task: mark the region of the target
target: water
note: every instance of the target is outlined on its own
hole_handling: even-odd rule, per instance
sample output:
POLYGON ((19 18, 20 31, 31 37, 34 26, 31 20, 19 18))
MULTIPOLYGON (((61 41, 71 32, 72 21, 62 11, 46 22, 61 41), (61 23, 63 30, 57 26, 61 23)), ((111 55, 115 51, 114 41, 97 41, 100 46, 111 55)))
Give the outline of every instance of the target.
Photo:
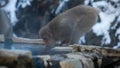
POLYGON ((69 53, 72 51, 61 51, 53 50, 54 47, 46 47, 45 45, 35 44, 27 44, 21 43, 23 44, 19 43, 21 44, 17 43, 18 44, 11 44, 11 48, 10 45, 6 46, 5 47, 4 43, 0 43, 0 49, 4 49, 17 50, 26 50, 31 51, 33 56, 38 55, 48 55, 61 54, 69 53))
MULTIPOLYGON (((0 43, 0 49, 4 49, 17 50, 26 50, 31 51, 33 57, 34 55, 33 59, 32 57, 33 60, 34 68, 44 68, 44 61, 37 57, 35 57, 35 56, 42 55, 50 55, 59 54, 63 54, 71 52, 72 51, 61 51, 52 49, 55 47, 46 47, 45 45, 35 44, 22 44, 24 43, 20 44, 22 43, 18 44, 20 43, 15 44, 15 43, 10 45, 9 44, 10 43, 6 43, 5 45, 3 44, 5 43, 0 43), (7 44, 8 45, 8 48, 7 46, 4 46, 7 44), (9 46, 12 46, 10 48, 9 46)), ((56 68, 56 66, 59 66, 58 63, 54 62, 57 63, 53 65, 53 68, 56 68)), ((58 58, 58 57, 57 56, 57 58, 58 58)))
POLYGON ((8 47, 3 44, 5 43, 0 43, 0 49, 4 49, 17 50, 28 50, 32 52, 32 55, 37 55, 42 54, 42 53, 44 50, 45 46, 44 45, 32 44, 18 44, 20 43, 16 44, 12 44, 10 49, 9 45, 8 47))

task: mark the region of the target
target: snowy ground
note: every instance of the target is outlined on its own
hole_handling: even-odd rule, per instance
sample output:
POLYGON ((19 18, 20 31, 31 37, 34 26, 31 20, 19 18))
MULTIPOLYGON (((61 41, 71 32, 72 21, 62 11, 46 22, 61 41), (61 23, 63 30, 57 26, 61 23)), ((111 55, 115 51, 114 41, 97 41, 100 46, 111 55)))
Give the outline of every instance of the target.
MULTIPOLYGON (((116 29, 115 37, 117 37, 119 40, 119 41, 115 47, 113 48, 116 48, 120 46, 120 37, 119 38, 120 34, 120 28, 117 29, 116 28, 120 22, 120 3, 117 2, 120 0, 112 0, 109 2, 105 1, 105 0, 94 2, 92 0, 86 0, 85 2, 86 6, 89 2, 90 1, 92 2, 92 5, 93 7, 101 9, 101 13, 100 11, 99 16, 101 21, 97 22, 93 27, 92 29, 94 33, 98 36, 103 36, 101 42, 101 46, 104 45, 111 44, 112 43, 109 31, 111 30, 109 29, 116 29), (117 19, 115 18, 118 17, 117 19), (112 25, 113 24, 115 25, 112 25)), ((84 37, 80 39, 80 42, 83 41, 85 42, 85 38, 84 37)), ((120 27, 120 25, 118 26, 120 27)))

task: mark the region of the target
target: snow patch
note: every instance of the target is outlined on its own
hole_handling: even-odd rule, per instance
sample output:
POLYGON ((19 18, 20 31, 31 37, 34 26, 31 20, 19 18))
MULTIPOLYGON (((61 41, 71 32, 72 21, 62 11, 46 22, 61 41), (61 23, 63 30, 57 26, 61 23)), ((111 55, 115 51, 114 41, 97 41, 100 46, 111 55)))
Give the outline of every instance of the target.
POLYGON ((34 0, 20 0, 18 4, 17 8, 21 6, 23 8, 27 7, 25 6, 30 6, 32 1, 34 0))
POLYGON ((59 4, 60 4, 56 10, 55 13, 56 15, 60 13, 61 10, 66 3, 67 2, 70 0, 60 0, 59 4))
POLYGON ((5 7, 1 8, 6 11, 9 15, 10 20, 13 26, 14 24, 15 26, 15 22, 17 22, 17 18, 15 13, 16 9, 15 5, 16 5, 17 0, 9 0, 9 2, 5 7))
POLYGON ((79 44, 86 43, 85 36, 81 36, 83 37, 80 37, 79 44))
POLYGON ((116 46, 112 47, 115 49, 120 48, 120 42, 118 42, 116 46))
POLYGON ((107 6, 107 2, 105 1, 96 1, 98 2, 94 2, 93 1, 92 6, 95 7, 99 8, 103 6, 106 7, 107 6))
POLYGON ((0 0, 0 5, 2 5, 2 6, 6 4, 7 3, 3 0, 0 0))
POLYGON ((95 1, 93 0, 85 0, 84 3, 84 5, 88 5, 89 3, 93 3, 95 1))
POLYGON ((107 14, 103 12, 100 12, 99 17, 100 15, 101 21, 100 23, 96 23, 92 28, 93 32, 98 36, 103 35, 102 44, 102 45, 105 44, 109 44, 111 41, 109 33, 109 31, 111 24, 114 20, 116 16, 115 14, 107 14))
POLYGON ((120 22, 120 15, 118 18, 118 22, 120 22))
POLYGON ((120 27, 119 27, 116 32, 115 35, 115 36, 119 36, 118 39, 120 40, 120 27))
POLYGON ((106 31, 103 38, 102 37, 101 45, 108 44, 112 43, 111 42, 111 39, 109 34, 110 33, 106 31))
POLYGON ((88 5, 89 1, 90 0, 85 0, 84 3, 84 5, 88 5))
POLYGON ((101 11, 99 15, 101 19, 101 22, 100 23, 96 23, 92 28, 94 33, 98 36, 105 34, 105 32, 109 30, 111 24, 114 20, 115 19, 115 15, 114 14, 108 15, 102 12, 101 11))

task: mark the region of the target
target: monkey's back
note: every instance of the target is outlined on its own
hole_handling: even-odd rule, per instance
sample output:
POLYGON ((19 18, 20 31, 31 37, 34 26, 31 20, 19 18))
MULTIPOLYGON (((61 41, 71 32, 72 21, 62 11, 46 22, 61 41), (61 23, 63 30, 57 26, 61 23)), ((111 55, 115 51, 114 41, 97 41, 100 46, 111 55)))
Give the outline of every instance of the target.
POLYGON ((92 7, 88 6, 80 5, 81 6, 77 6, 66 11, 62 13, 57 16, 45 26, 49 27, 49 30, 51 30, 51 33, 54 35, 52 35, 54 39, 54 40, 58 40, 62 42, 68 43, 70 43, 68 42, 77 43, 81 35, 82 36, 85 32, 89 31, 90 28, 94 25, 97 20, 97 16, 99 12, 98 11, 98 10, 92 7))
POLYGON ((97 9, 93 8, 94 7, 80 5, 80 6, 75 7, 66 11, 62 13, 56 17, 49 23, 49 27, 54 31, 52 32, 61 31, 56 33, 58 33, 58 35, 63 35, 61 36, 68 35, 68 38, 71 33, 72 30, 73 32, 78 33, 76 31, 80 32, 79 33, 79 35, 81 35, 85 32, 86 32, 96 23, 97 19, 98 12, 97 9))

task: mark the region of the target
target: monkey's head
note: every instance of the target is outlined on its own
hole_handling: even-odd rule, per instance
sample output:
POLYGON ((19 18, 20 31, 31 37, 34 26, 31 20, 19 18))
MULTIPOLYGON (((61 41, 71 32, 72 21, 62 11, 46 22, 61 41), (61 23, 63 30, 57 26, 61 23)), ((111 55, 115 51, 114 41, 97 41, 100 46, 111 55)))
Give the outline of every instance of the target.
POLYGON ((51 31, 48 26, 45 26, 41 28, 39 32, 40 37, 42 38, 46 45, 50 46, 55 45, 55 41, 53 37, 53 35, 51 31))

